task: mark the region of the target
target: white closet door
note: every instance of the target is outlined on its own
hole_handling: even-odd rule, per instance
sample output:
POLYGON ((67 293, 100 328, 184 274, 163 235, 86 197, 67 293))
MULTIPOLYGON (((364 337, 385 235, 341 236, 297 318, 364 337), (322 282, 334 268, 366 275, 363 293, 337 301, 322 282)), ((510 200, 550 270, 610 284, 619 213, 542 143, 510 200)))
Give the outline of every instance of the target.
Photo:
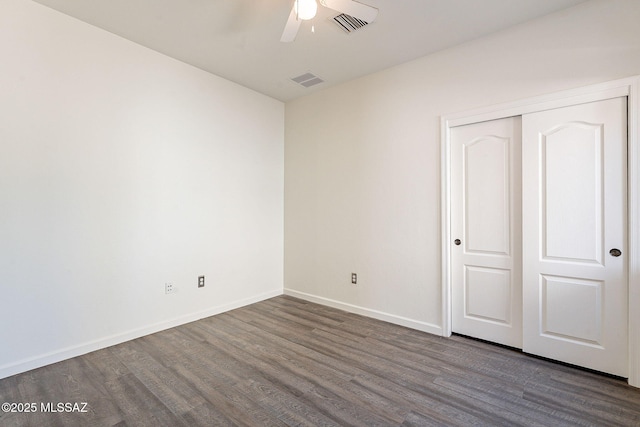
POLYGON ((523 116, 523 165, 523 291, 524 297, 523 320, 523 351, 625 377, 628 370, 627 291, 627 226, 626 209, 627 150, 626 97, 529 114, 523 116))
POLYGON ((521 241, 520 159, 521 131, 521 117, 509 118, 451 128, 452 200, 452 288, 452 331, 518 348, 522 347, 521 241))

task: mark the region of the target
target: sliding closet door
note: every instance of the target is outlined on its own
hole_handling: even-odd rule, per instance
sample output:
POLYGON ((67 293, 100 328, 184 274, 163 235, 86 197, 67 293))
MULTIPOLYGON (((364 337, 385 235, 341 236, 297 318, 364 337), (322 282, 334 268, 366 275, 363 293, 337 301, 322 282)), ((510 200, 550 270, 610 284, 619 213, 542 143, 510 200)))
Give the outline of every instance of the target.
POLYGON ((626 98, 618 98, 525 115, 522 120, 523 142, 523 301, 523 349, 527 352, 625 377, 628 369, 627 291, 627 224, 626 211, 627 149, 626 98))
POLYGON ((519 348, 522 344, 521 303, 521 234, 520 167, 521 121, 520 116, 451 128, 452 218, 452 317, 452 331, 459 333, 519 348))

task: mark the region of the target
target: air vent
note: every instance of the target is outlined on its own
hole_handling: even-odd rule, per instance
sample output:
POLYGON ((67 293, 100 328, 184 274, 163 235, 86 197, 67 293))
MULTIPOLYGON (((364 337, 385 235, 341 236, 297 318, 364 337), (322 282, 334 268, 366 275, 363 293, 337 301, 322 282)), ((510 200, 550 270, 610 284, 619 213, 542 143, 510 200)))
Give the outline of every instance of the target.
POLYGON ((307 88, 319 84, 325 81, 312 73, 308 72, 299 76, 291 78, 291 80, 307 88))
POLYGON ((350 33, 360 29, 368 24, 368 23, 352 16, 345 14, 341 14, 334 17, 333 20, 341 29, 347 33, 350 33))

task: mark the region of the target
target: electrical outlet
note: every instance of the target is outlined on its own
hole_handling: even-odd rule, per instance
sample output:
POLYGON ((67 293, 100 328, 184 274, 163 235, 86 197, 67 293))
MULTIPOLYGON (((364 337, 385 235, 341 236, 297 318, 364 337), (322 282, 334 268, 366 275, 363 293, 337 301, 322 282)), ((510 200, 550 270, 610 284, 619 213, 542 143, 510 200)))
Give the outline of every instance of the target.
POLYGON ((201 288, 205 286, 205 277, 203 274, 202 276, 198 276, 198 288, 201 288))
POLYGON ((351 276, 351 283, 353 284, 357 284, 357 275, 356 273, 352 273, 351 276))
POLYGON ((165 284, 165 292, 166 294, 170 294, 176 292, 176 288, 174 287, 173 283, 168 282, 166 283, 165 284))

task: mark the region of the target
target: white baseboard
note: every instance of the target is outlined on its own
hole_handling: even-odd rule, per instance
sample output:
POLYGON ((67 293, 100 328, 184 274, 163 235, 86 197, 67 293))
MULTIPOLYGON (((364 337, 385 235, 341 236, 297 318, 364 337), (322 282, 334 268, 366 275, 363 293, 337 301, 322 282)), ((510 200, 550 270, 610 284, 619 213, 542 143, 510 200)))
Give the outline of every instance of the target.
POLYGON ((85 343, 61 349, 12 363, 0 366, 0 379, 75 357, 138 338, 218 314, 258 302, 283 294, 281 290, 275 290, 248 298, 217 306, 201 311, 160 322, 144 327, 90 341, 85 343))
POLYGON ((290 289, 284 288, 284 294, 287 295, 323 305, 372 318, 403 326, 436 335, 442 335, 442 327, 440 326, 412 319, 367 308, 351 304, 290 289))

